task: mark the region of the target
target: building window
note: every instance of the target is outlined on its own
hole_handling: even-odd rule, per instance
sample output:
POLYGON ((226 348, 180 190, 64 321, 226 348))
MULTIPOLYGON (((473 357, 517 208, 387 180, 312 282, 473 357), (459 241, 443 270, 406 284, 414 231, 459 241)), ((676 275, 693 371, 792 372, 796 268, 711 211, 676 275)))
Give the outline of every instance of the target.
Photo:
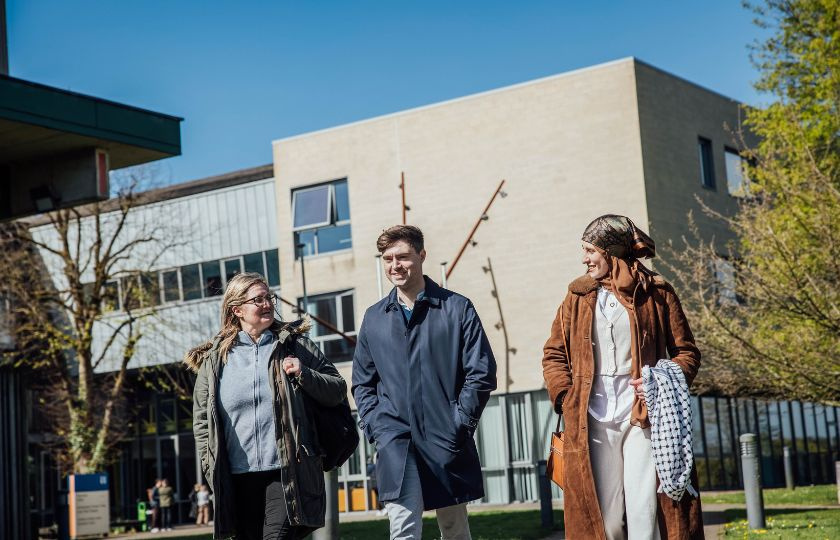
POLYGON ((280 283, 278 249, 262 252, 258 252, 247 254, 242 257, 245 271, 259 273, 265 277, 270 287, 278 287, 280 283))
POLYGON ((714 277, 716 301, 719 306, 736 306, 740 304, 736 290, 736 281, 735 268, 731 261, 721 257, 712 260, 712 269, 714 277))
POLYGON ((103 305, 103 311, 106 312, 121 310, 120 301, 119 280, 112 280, 105 283, 103 287, 102 297, 103 305))
POLYGON ((727 181, 727 185, 729 194, 736 197, 743 197, 749 194, 749 180, 746 170, 746 161, 741 156, 738 151, 730 148, 725 148, 725 162, 727 181))
POLYGON ((278 249, 251 253, 220 260, 207 261, 159 271, 132 274, 105 284, 103 292, 103 311, 107 312, 156 306, 161 304, 195 300, 220 296, 229 281, 237 274, 243 271, 259 273, 265 277, 270 287, 275 288, 279 287, 280 281, 278 249))
MULTIPOLYGON (((302 245, 303 254, 310 255, 352 248, 349 203, 346 179, 336 181, 292 191, 292 217, 295 246, 302 245)), ((296 246, 295 253, 297 259, 300 255, 300 251, 296 246)))
MULTIPOLYGON (((348 342, 337 330, 347 335, 356 335, 353 291, 349 290, 335 293, 331 293, 308 297, 308 305, 307 312, 327 322, 328 326, 313 320, 314 325, 310 333, 310 338, 317 343, 329 360, 334 363, 351 361, 354 353, 354 345, 348 342)), ((298 298, 298 304, 303 308, 303 298, 298 298)))
POLYGON ((193 264, 189 265, 183 266, 180 269, 182 282, 183 298, 185 301, 199 299, 202 297, 202 283, 199 264, 193 264))
POLYGON ((278 287, 280 283, 279 258, 278 251, 279 250, 275 249, 264 252, 266 269, 263 275, 265 276, 268 281, 269 286, 274 287, 278 287))
POLYGON ((12 329, 13 320, 11 314, 11 302, 8 296, 0 294, 0 350, 5 349, 10 349, 14 347, 14 341, 12 329))
POLYGON ((702 137, 698 137, 698 145, 700 165, 700 176, 703 187, 710 189, 715 189, 715 181, 713 160, 712 153, 712 144, 710 140, 702 137))
POLYGON ((181 300, 180 291, 180 287, 178 275, 178 268, 170 270, 164 271, 160 273, 161 277, 161 286, 163 294, 163 302, 175 302, 181 300))
POLYGON ((221 270, 219 260, 201 263, 201 268, 203 280, 203 292, 205 297, 219 296, 223 294, 223 287, 221 270))

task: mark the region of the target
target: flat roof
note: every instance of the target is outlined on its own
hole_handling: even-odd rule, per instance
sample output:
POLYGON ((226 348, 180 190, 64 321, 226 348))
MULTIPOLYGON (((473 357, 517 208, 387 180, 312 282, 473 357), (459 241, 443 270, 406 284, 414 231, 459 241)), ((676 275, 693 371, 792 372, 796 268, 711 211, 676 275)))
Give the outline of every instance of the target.
POLYGON ((0 74, 0 165, 49 157, 86 148, 96 147, 108 150, 111 169, 118 169, 181 154, 180 127, 181 118, 60 89, 0 74))
MULTIPOLYGON (((266 164, 209 177, 188 181, 137 193, 137 198, 133 207, 138 207, 232 187, 248 183, 272 179, 274 171, 273 164, 266 164)), ((35 227, 50 223, 49 216, 45 214, 26 217, 19 219, 29 227, 35 227)), ((119 208, 119 198, 113 198, 101 203, 101 209, 103 213, 114 211, 119 208)), ((93 207, 89 205, 78 206, 79 211, 83 216, 91 213, 93 207)))
POLYGON ((577 75, 591 71, 595 71, 627 63, 645 66, 689 85, 736 103, 740 102, 708 88, 643 61, 633 56, 622 58, 526 81, 450 99, 410 108, 333 126, 292 135, 273 140, 272 145, 278 144, 317 135, 392 118, 410 115, 428 109, 432 109, 456 103, 475 99, 520 88, 527 87, 550 81, 577 75))

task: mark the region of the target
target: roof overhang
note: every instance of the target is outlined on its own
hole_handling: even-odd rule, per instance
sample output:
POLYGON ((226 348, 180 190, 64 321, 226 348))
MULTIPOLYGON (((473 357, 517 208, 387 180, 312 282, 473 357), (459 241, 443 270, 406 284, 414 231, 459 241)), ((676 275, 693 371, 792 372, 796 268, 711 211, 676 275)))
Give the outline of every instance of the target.
POLYGON ((179 155, 181 151, 180 134, 181 118, 154 112, 19 79, 0 75, 0 165, 51 158, 57 155, 72 153, 88 148, 101 148, 108 151, 111 169, 117 169, 179 155))
POLYGON ((0 221, 16 218, 58 208, 67 207, 109 198, 108 172, 181 154, 180 131, 180 118, 59 89, 7 76, 0 75, 0 221))

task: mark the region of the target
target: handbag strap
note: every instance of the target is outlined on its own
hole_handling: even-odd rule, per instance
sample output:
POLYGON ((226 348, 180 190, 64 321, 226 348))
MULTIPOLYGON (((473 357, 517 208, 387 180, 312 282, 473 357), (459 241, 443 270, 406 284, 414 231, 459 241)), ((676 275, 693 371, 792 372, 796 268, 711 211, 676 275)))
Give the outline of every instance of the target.
MULTIPOLYGON (((565 351, 571 377, 573 368, 571 358, 569 343, 567 337, 565 326, 565 316, 563 308, 563 304, 561 304, 560 309, 561 329, 565 351)), ((562 412, 558 414, 557 424, 555 432, 561 432, 562 416, 562 412)))

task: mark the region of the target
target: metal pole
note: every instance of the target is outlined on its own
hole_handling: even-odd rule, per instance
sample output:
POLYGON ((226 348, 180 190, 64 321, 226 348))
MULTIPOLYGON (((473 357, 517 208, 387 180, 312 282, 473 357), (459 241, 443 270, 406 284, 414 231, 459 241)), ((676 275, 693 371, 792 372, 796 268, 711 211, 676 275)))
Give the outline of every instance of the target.
POLYGON ((536 468, 537 472, 539 489, 540 503, 541 526, 544 528, 549 528, 553 529, 554 525, 554 520, 552 504, 551 485, 546 473, 547 460, 539 460, 536 468))
POLYGON ((783 449, 783 454, 784 474, 785 478, 786 488, 790 490, 794 490, 795 488, 792 455, 790 447, 786 446, 783 449))
POLYGON ((332 470, 324 473, 326 498, 325 526, 315 531, 312 535, 313 540, 339 540, 339 522, 338 499, 338 467, 332 470))
POLYGON ((835 461, 835 471, 837 486, 837 492, 838 504, 840 504, 840 461, 835 461))
POLYGON ((763 496, 761 488, 760 467, 759 469, 760 457, 755 434, 745 433, 740 436, 741 450, 741 457, 747 516, 750 529, 764 529, 766 526, 764 513, 763 496))
POLYGON ((440 263, 441 267, 441 287, 446 288, 447 286, 447 273, 446 275, 447 261, 446 263, 445 261, 440 263))
POLYGON ((9 75, 8 37, 7 32, 6 5, 5 0, 0 0, 0 74, 5 75, 9 75))
POLYGON ((308 313, 308 300, 306 284, 305 271, 305 246, 307 245, 302 243, 297 245, 300 251, 301 272, 302 276, 303 300, 303 309, 304 313, 308 313))
POLYGON ((375 259, 376 268, 377 284, 378 297, 379 299, 383 298, 384 294, 383 289, 383 272, 381 259, 382 255, 380 254, 376 254, 375 259))

